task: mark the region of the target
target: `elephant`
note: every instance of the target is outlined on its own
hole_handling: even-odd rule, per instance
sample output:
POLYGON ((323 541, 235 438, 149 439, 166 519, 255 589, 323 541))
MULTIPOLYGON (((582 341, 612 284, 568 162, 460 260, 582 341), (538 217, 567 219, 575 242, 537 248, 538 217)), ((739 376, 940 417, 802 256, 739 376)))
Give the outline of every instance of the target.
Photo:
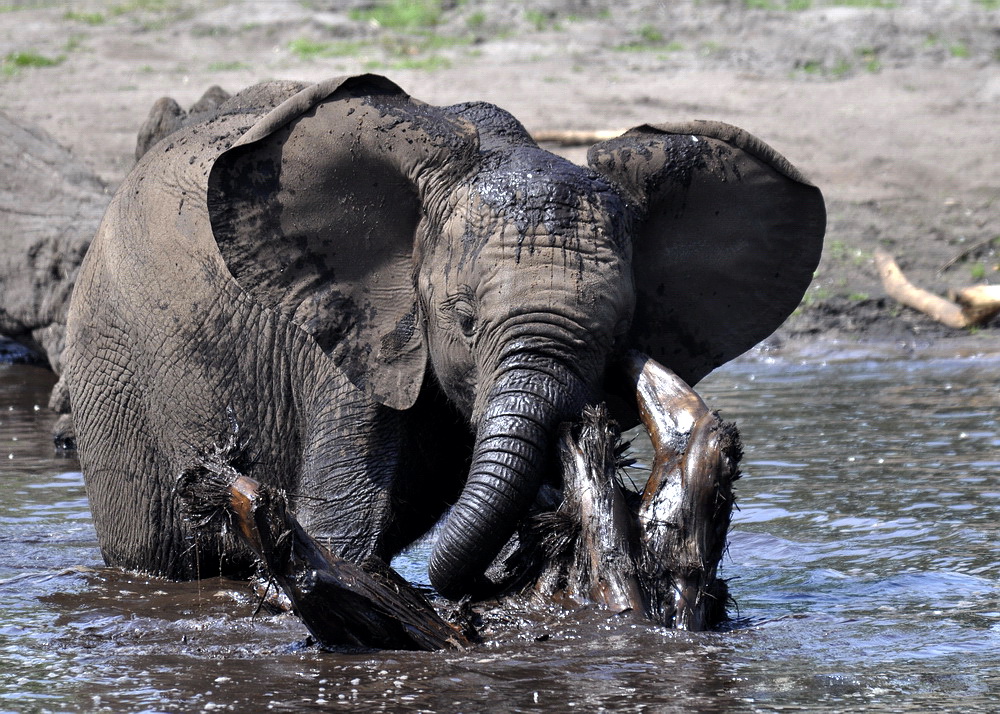
POLYGON ((441 521, 428 565, 429 581, 445 597, 485 596, 496 586, 485 574, 544 485, 558 479, 553 456, 556 431, 589 404, 607 401, 624 427, 637 421, 633 395, 617 376, 618 359, 633 348, 651 356, 692 384, 771 334, 799 303, 819 260, 825 226, 823 195, 775 150, 741 129, 717 122, 645 125, 591 147, 586 168, 541 149, 512 114, 482 101, 439 107, 416 100, 387 78, 368 74, 305 84, 274 82, 252 86, 222 103, 212 117, 179 129, 146 151, 114 196, 82 267, 69 309, 65 366, 80 458, 102 553, 108 564, 176 579, 247 573, 253 561, 229 533, 201 533, 177 502, 175 481, 203 455, 228 441, 227 459, 253 478, 284 490, 302 525, 339 555, 356 561, 389 559, 441 521))
POLYGON ((147 118, 138 131, 134 156, 137 161, 154 145, 166 136, 175 132, 186 126, 203 121, 215 115, 221 105, 230 99, 230 94, 217 85, 212 85, 186 113, 172 97, 161 97, 152 106, 147 118))
POLYGON ((56 374, 60 373, 68 303, 79 267, 108 203, 109 190, 102 180, 44 131, 24 126, 0 111, 0 246, 0 335, 21 345, 31 352, 22 358, 49 366, 56 374))

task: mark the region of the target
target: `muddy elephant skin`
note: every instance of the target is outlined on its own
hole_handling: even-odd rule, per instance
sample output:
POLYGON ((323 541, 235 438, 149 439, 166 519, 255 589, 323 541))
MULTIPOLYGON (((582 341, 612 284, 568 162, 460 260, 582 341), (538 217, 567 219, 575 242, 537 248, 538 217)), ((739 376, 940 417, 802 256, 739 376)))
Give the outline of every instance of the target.
POLYGON ((285 83, 257 85, 224 102, 214 117, 172 133, 147 151, 118 191, 84 262, 70 307, 65 364, 81 459, 102 551, 108 563, 182 579, 244 569, 248 556, 224 536, 196 535, 178 508, 174 481, 200 454, 238 427, 241 467, 251 478, 285 489, 303 526, 346 558, 390 557, 425 532, 449 509, 429 564, 432 583, 449 598, 485 592, 483 573, 529 507, 550 468, 558 425, 608 396, 606 373, 630 346, 649 354, 692 383, 769 335, 798 304, 819 258, 826 217, 821 193, 771 148, 737 128, 711 122, 642 126, 591 149, 586 169, 540 149, 511 114, 483 102, 436 108, 415 100, 385 78, 365 74, 307 86, 285 83))

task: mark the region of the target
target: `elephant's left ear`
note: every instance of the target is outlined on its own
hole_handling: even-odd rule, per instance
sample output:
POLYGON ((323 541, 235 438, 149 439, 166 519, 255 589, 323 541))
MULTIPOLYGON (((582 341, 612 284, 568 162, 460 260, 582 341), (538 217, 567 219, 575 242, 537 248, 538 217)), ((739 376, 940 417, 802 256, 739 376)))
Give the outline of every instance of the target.
POLYGON ((639 126, 622 136, 593 146, 587 156, 591 167, 619 186, 626 198, 639 205, 641 218, 633 243, 636 309, 630 336, 632 346, 664 364, 692 385, 718 366, 738 356, 772 333, 799 304, 820 258, 826 218, 823 196, 785 159, 759 139, 736 127, 716 122, 639 126))

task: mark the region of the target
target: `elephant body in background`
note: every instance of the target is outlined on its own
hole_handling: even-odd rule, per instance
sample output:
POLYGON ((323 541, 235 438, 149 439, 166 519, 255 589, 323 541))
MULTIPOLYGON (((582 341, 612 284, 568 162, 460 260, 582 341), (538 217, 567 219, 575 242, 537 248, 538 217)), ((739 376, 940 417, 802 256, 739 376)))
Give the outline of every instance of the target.
POLYGON ((59 373, 69 299, 78 270, 107 205, 109 194, 103 182, 44 131, 22 127, 0 112, 0 246, 0 334, 30 349, 38 359, 59 373))
POLYGON ((625 349, 639 347, 692 383, 771 333, 799 302, 819 258, 825 219, 822 196, 772 149, 736 128, 712 123, 641 128, 592 148, 586 169, 539 149, 513 117, 490 104, 473 103, 441 108, 420 103, 383 78, 367 75, 309 85, 262 84, 233 96, 209 120, 180 129, 148 150, 119 189, 86 258, 72 300, 64 358, 82 465, 102 551, 108 563, 182 579, 246 569, 249 557, 224 535, 198 535, 179 509, 174 482, 204 452, 238 428, 239 448, 231 457, 250 477, 285 488, 304 526, 346 558, 389 558, 431 527, 451 506, 429 564, 432 582, 447 597, 486 592, 483 573, 523 517, 551 468, 555 430, 587 405, 615 396, 609 372, 625 349))

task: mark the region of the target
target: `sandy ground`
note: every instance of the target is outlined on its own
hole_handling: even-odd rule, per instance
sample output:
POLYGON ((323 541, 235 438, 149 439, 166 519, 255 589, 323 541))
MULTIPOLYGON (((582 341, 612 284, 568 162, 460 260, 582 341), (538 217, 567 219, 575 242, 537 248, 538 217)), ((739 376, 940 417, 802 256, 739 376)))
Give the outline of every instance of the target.
MULTIPOLYGON (((369 71, 388 75, 415 96, 436 105, 483 99, 507 108, 531 130, 627 128, 642 123, 708 118, 740 125, 772 144, 822 188, 828 203, 829 225, 823 261, 801 308, 779 334, 779 340, 819 335, 850 340, 881 338, 904 340, 969 335, 942 327, 884 297, 871 258, 876 247, 891 251, 914 282, 937 292, 1000 279, 1000 5, 997 0, 647 0, 560 0, 513 2, 465 0, 311 0, 49 2, 0 0, 0 108, 15 120, 47 130, 114 187, 131 166, 136 132, 156 98, 169 94, 188 107, 213 83, 232 91, 262 79, 285 78, 313 81, 334 75, 369 71)), ((999 318, 971 338, 985 346, 1000 335, 999 318)), ((586 148, 559 150, 582 163, 586 148)))

